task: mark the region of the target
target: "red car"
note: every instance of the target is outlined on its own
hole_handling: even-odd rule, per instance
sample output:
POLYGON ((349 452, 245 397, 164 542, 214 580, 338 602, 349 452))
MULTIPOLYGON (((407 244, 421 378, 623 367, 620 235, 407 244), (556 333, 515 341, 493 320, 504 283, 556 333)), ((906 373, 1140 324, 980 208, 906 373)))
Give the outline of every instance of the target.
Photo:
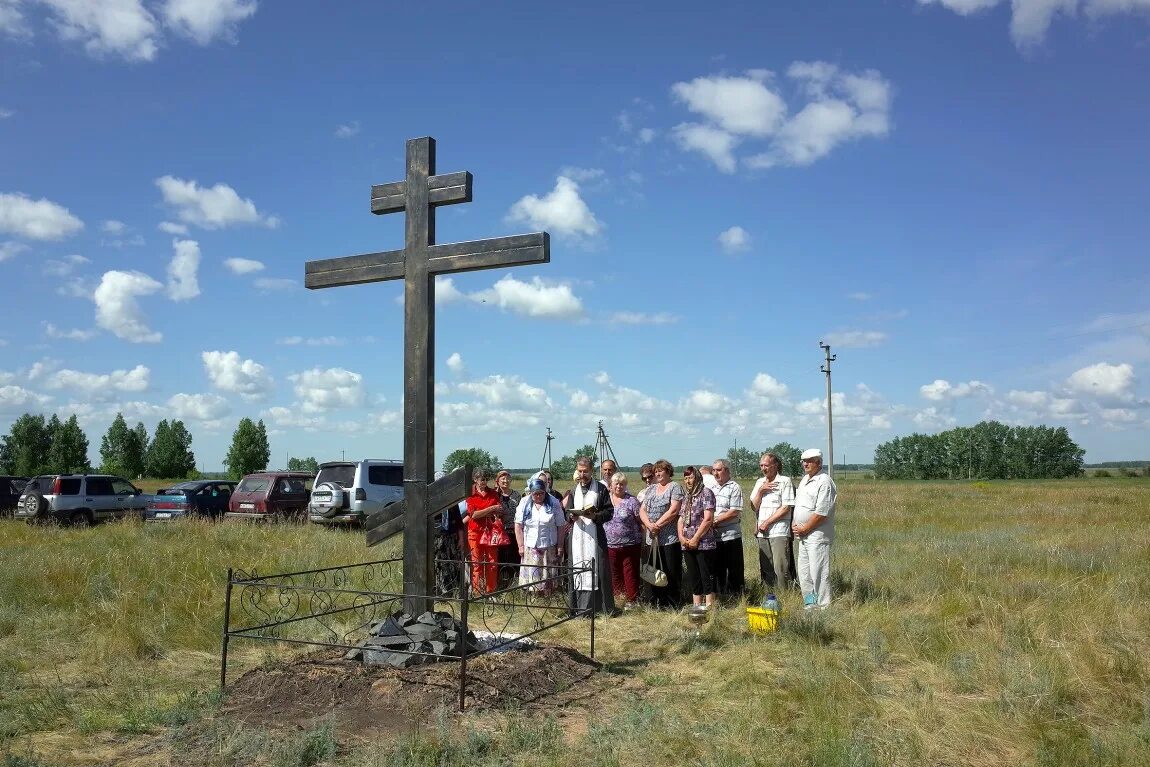
POLYGON ((314 475, 306 472, 274 471, 263 471, 246 475, 240 482, 229 499, 226 517, 254 520, 293 520, 302 521, 307 518, 307 512, 314 475))

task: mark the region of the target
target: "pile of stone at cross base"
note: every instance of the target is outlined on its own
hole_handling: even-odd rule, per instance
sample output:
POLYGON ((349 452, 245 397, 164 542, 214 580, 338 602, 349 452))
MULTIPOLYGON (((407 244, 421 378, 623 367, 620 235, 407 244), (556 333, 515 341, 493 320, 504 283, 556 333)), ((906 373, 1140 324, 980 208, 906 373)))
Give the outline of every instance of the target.
POLYGON ((458 659, 465 641, 469 655, 480 650, 473 633, 469 632, 464 636, 461 631, 461 624, 449 613, 427 611, 416 617, 399 611, 385 620, 372 623, 367 637, 344 656, 346 660, 362 660, 365 665, 388 665, 398 668, 404 668, 425 663, 458 659), (431 654, 436 657, 409 654, 414 652, 431 654))

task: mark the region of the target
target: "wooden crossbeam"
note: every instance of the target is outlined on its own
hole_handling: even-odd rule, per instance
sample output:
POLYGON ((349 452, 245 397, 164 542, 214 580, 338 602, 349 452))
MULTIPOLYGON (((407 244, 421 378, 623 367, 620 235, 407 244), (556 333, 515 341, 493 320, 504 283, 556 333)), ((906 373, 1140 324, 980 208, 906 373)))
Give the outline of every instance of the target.
MULTIPOLYGON (((546 232, 428 246, 428 273, 437 274, 491 269, 524 264, 547 263, 549 259, 549 236, 546 232)), ((311 261, 305 264, 305 288, 318 289, 399 279, 405 276, 405 255, 403 250, 390 251, 311 261)))

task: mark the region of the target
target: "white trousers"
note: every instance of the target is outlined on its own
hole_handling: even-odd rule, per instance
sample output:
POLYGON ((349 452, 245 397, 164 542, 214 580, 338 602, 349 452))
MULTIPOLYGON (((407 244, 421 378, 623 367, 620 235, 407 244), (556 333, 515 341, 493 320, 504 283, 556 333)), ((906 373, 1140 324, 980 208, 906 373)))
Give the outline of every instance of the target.
POLYGON ((830 567, 830 550, 831 546, 830 542, 810 543, 800 539, 797 566, 799 583, 803 593, 805 606, 813 605, 824 608, 830 605, 831 593, 829 573, 830 567))

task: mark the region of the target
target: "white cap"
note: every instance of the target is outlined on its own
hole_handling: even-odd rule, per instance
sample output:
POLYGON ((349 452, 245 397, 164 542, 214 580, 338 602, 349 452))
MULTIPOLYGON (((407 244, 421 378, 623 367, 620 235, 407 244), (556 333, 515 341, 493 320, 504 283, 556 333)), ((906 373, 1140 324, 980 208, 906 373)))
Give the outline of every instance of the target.
POLYGON ((811 448, 802 452, 801 456, 801 460, 816 459, 822 460, 822 453, 820 449, 816 448, 811 448))

